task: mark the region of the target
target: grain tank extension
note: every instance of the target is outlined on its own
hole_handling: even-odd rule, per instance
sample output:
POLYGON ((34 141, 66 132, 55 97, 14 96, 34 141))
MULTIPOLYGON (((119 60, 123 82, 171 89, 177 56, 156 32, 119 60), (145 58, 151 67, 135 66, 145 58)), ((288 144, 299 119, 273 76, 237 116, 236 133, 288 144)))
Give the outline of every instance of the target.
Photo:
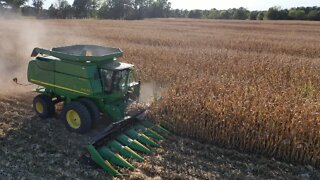
POLYGON ((102 115, 113 121, 107 128, 95 136, 91 138, 93 140, 86 146, 92 160, 109 173, 115 176, 121 176, 120 172, 113 167, 116 166, 124 167, 130 169, 134 169, 133 165, 124 158, 133 159, 139 161, 143 161, 142 153, 150 153, 152 147, 159 147, 158 141, 163 139, 169 132, 159 125, 155 125, 146 119, 143 112, 139 112, 132 116, 126 116, 125 111, 128 104, 139 98, 140 88, 140 82, 134 82, 134 65, 121 62, 116 58, 123 56, 122 50, 118 48, 114 48, 91 45, 74 45, 72 46, 54 48, 50 50, 39 48, 35 48, 32 53, 33 60, 30 61, 28 67, 28 81, 40 86, 34 90, 40 94, 34 98, 33 105, 35 112, 42 118, 52 117, 55 113, 55 104, 62 102, 64 103, 60 116, 68 130, 79 133, 86 133, 100 120, 102 115))

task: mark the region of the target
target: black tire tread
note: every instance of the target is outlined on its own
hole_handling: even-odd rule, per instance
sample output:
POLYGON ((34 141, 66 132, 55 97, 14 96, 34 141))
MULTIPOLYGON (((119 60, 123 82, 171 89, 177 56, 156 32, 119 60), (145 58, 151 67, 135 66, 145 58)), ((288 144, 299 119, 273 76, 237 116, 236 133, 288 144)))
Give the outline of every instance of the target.
POLYGON ((64 106, 61 112, 61 118, 65 123, 66 128, 69 130, 73 132, 80 133, 84 133, 88 132, 91 128, 92 126, 92 122, 90 114, 86 106, 77 101, 74 101, 69 103, 64 106), (79 128, 77 129, 73 129, 68 123, 66 117, 67 112, 72 109, 75 110, 79 115, 81 120, 81 124, 79 128))
POLYGON ((81 103, 86 106, 91 116, 92 121, 93 125, 98 123, 100 119, 100 112, 97 106, 92 100, 85 98, 80 98, 82 99, 77 100, 81 103))
POLYGON ((48 95, 44 94, 40 94, 36 96, 33 101, 33 108, 35 112, 36 112, 39 117, 43 119, 51 117, 55 114, 55 105, 52 100, 52 98, 48 95), (37 102, 39 102, 40 101, 44 106, 44 112, 42 113, 37 112, 35 106, 37 102))

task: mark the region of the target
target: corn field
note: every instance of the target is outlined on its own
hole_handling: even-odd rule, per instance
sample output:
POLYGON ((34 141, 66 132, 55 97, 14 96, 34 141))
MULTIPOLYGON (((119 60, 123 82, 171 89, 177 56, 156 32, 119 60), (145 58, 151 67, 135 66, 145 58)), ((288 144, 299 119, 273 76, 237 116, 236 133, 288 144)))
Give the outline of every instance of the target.
POLYGON ((61 46, 78 43, 107 45, 122 48, 125 53, 123 61, 135 64, 138 78, 145 82, 151 81, 167 88, 162 95, 162 100, 152 105, 150 116, 157 121, 164 121, 174 133, 191 138, 244 152, 259 154, 294 163, 309 164, 320 168, 320 33, 319 22, 279 21, 221 21, 169 19, 157 20, 131 21, 66 20, 29 21, 27 25, 13 21, 1 22, 7 27, 5 31, 1 31, 4 38, 0 45, 5 51, 0 57, 8 60, 10 67, 14 67, 23 61, 25 67, 27 60, 24 54, 29 54, 34 46, 47 47, 61 46), (12 47, 8 47, 7 41, 11 42, 12 47), (21 49, 17 55, 15 49, 21 49), (25 34, 30 35, 27 39, 25 34))
POLYGON ((160 55, 161 61, 165 61, 164 66, 153 64, 153 67, 169 68, 152 71, 173 83, 161 101, 156 104, 152 112, 153 117, 160 121, 164 121, 178 134, 244 152, 255 153, 295 163, 309 164, 319 167, 320 163, 320 78, 319 74, 320 70, 320 31, 316 29, 320 24, 302 23, 266 23, 216 22, 202 22, 205 27, 193 30, 193 35, 187 33, 181 41, 175 39, 172 44, 176 44, 166 50, 167 57, 160 55), (183 47, 177 45, 182 41, 183 47))

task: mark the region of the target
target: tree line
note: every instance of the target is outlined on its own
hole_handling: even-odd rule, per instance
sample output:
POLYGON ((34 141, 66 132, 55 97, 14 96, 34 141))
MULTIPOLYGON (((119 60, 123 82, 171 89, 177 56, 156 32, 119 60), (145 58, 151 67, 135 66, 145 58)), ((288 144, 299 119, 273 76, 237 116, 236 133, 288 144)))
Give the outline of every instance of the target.
POLYGON ((315 20, 320 21, 320 7, 313 6, 315 7, 299 7, 288 9, 282 9, 279 7, 272 7, 265 11, 250 11, 242 7, 238 8, 234 8, 226 10, 219 10, 215 9, 207 10, 192 10, 188 12, 186 17, 191 18, 217 19, 232 19, 247 20, 245 19, 254 20, 315 20))
POLYGON ((171 3, 167 0, 74 0, 72 5, 66 0, 58 0, 54 3, 47 9, 43 9, 44 0, 32 0, 32 6, 25 5, 29 0, 0 0, 0 14, 9 12, 20 13, 25 16, 35 16, 39 18, 61 18, 59 19, 78 18, 80 19, 85 18, 116 19, 133 19, 156 18, 165 18, 170 17, 171 9, 171 3))
POLYGON ((72 18, 76 18, 80 19, 85 18, 114 19, 127 19, 131 20, 149 18, 186 18, 209 19, 216 19, 263 20, 320 20, 320 7, 300 7, 288 9, 283 9, 279 7, 272 7, 265 11, 250 11, 243 7, 224 10, 210 9, 212 10, 191 10, 171 9, 171 3, 167 0, 74 0, 73 4, 69 4, 67 0, 57 0, 47 9, 43 9, 44 0, 32 0, 32 6, 25 5, 28 0, 0 0, 0 14, 8 12, 20 13, 26 16, 35 16, 39 18, 58 18, 63 19, 72 18))

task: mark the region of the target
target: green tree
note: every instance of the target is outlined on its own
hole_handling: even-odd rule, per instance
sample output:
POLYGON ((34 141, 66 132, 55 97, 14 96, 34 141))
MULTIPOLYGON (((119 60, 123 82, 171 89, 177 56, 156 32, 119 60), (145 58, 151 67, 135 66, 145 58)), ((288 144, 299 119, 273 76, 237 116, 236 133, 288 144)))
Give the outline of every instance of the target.
POLYGON ((91 0, 90 3, 89 5, 88 3, 89 16, 92 17, 97 17, 97 13, 98 9, 101 5, 101 4, 100 0, 91 0))
POLYGON ((36 9, 38 16, 43 8, 44 0, 32 0, 32 4, 36 9))
POLYGON ((97 15, 97 9, 98 9, 100 5, 100 1, 96 0, 74 0, 73 4, 74 12, 74 16, 77 18, 83 18, 96 17, 97 15))
POLYGON ((88 5, 90 2, 90 0, 74 0, 73 5, 72 5, 74 9, 74 16, 77 18, 87 18, 88 16, 88 5))
POLYGON ((126 15, 126 11, 130 8, 127 8, 132 6, 132 2, 129 0, 110 0, 108 1, 107 1, 110 8, 110 11, 112 19, 124 19, 126 15))
POLYGON ((170 17, 181 18, 186 18, 188 16, 189 12, 190 11, 185 10, 175 9, 173 10, 171 10, 170 17))
POLYGON ((220 17, 219 19, 231 19, 232 13, 231 15, 230 11, 223 10, 221 11, 220 12, 219 18, 220 17))
POLYGON ((201 19, 202 18, 208 19, 208 18, 210 14, 210 10, 200 10, 202 15, 201 19))
POLYGON ((111 18, 110 8, 109 7, 107 3, 103 3, 101 7, 99 9, 97 13, 97 17, 101 19, 106 19, 111 18))
POLYGON ((284 9, 283 11, 281 8, 282 7, 273 7, 269 8, 269 9, 266 14, 267 19, 272 20, 283 20, 288 19, 288 10, 284 9))
POLYGON ((311 10, 307 15, 307 19, 310 20, 318 20, 319 22, 320 18, 320 9, 319 11, 315 10, 311 10))
POLYGON ((48 9, 48 14, 49 18, 57 18, 57 11, 58 11, 52 3, 51 5, 48 9))
POLYGON ((157 0, 155 1, 151 4, 151 5, 149 13, 150 13, 149 16, 153 18, 161 18, 168 17, 170 13, 171 5, 171 3, 166 0, 157 0))
POLYGON ((128 12, 126 14, 125 19, 144 19, 146 17, 151 6, 153 1, 151 0, 132 0, 130 4, 129 2, 126 7, 128 12))
POLYGON ((269 20, 274 20, 278 19, 278 16, 280 9, 279 7, 271 7, 270 9, 269 7, 267 14, 266 15, 269 20))
POLYGON ((263 12, 259 12, 257 16, 257 20, 263 20, 265 16, 265 13, 263 12))
POLYGON ((19 12, 20 7, 25 4, 28 0, 6 0, 6 4, 12 7, 13 11, 17 12, 18 10, 19 12))
POLYGON ((194 18, 201 19, 203 15, 201 10, 191 10, 188 15, 188 18, 194 18))
POLYGON ((72 7, 68 2, 67 0, 57 0, 56 6, 57 12, 56 16, 61 19, 72 18, 73 16, 72 7))
POLYGON ((291 9, 293 10, 289 10, 288 17, 289 15, 290 19, 298 20, 302 20, 305 19, 305 11, 301 9, 300 10, 296 9, 291 9))
POLYGON ((0 9, 3 8, 5 8, 3 7, 7 5, 7 4, 5 0, 0 0, 0 9))
POLYGON ((208 18, 211 19, 219 19, 220 17, 220 11, 216 9, 211 9, 209 13, 209 14, 208 18))
POLYGON ((248 19, 249 13, 250 12, 246 9, 242 7, 238 8, 240 9, 234 9, 233 10, 232 9, 233 13, 232 19, 238 19, 243 20, 248 19))
POLYGON ((259 12, 257 11, 251 11, 249 14, 249 19, 252 20, 257 20, 258 18, 259 12))

